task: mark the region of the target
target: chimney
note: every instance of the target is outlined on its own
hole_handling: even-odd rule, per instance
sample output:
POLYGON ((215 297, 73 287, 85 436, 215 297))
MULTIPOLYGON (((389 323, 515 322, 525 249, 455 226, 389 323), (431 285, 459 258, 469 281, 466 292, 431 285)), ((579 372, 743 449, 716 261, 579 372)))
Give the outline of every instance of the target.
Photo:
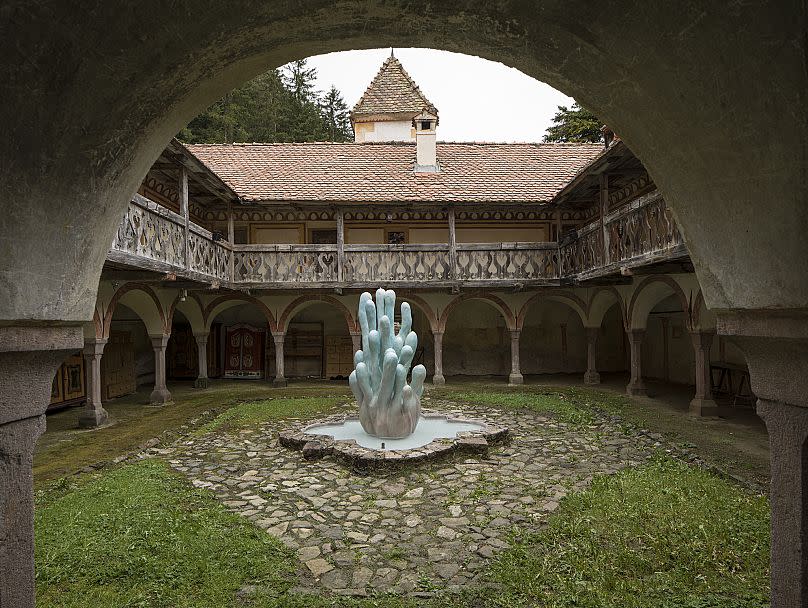
POLYGON ((439 167, 436 156, 436 135, 437 117, 424 110, 413 119, 416 132, 416 158, 415 173, 432 173, 439 172, 439 167))

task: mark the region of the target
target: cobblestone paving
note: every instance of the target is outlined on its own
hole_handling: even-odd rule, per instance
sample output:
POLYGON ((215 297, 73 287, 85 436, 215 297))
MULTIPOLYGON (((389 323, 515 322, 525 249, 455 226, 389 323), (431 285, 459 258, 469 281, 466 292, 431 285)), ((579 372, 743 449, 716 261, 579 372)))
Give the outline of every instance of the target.
POLYGON ((533 413, 434 401, 428 407, 472 418, 480 416, 511 429, 511 441, 491 448, 487 458, 454 457, 382 475, 358 476, 333 460, 305 461, 300 453, 279 446, 276 433, 287 427, 281 420, 231 435, 213 435, 187 440, 158 451, 176 469, 187 475, 196 487, 209 488, 231 510, 246 517, 296 551, 301 563, 300 591, 329 592, 351 595, 388 591, 406 594, 484 584, 487 561, 507 547, 513 531, 537 530, 567 493, 585 489, 595 474, 610 474, 648 459, 658 444, 653 435, 624 433, 610 418, 588 426, 567 425, 533 413))

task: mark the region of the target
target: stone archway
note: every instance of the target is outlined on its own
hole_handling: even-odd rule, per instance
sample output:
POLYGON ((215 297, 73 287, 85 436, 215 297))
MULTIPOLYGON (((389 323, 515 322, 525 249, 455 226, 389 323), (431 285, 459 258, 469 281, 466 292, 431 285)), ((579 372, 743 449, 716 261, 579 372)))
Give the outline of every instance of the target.
POLYGON ((48 0, 28 10, 9 3, 3 11, 0 78, 1 118, 7 132, 0 140, 0 195, 5 203, 0 239, 5 246, 0 261, 0 384, 4 435, 15 439, 3 448, 3 470, 3 513, 20 514, 2 521, 3 530, 15 530, 0 557, 4 597, 22 608, 33 605, 30 452, 41 429, 49 381, 63 355, 82 344, 81 322, 89 321, 105 252, 130 194, 170 137, 201 108, 263 69, 312 53, 386 45, 425 45, 478 54, 514 66, 576 97, 619 132, 650 171, 676 216, 694 261, 709 309, 720 309, 718 331, 738 336, 749 360, 754 390, 759 395, 773 441, 773 607, 798 606, 808 597, 806 549, 794 540, 808 535, 808 510, 798 489, 806 485, 802 449, 808 435, 806 404, 808 365, 808 276, 793 261, 808 259, 805 146, 808 122, 801 111, 808 87, 804 30, 808 9, 801 3, 706 2, 690 5, 628 1, 618 8, 578 0, 526 3, 432 3, 371 0, 362 4, 308 0, 293 4, 201 1, 190 19, 185 6, 145 2, 134 12, 114 3, 82 9, 48 0), (129 35, 132 30, 150 32, 150 44, 129 35), (408 27, 415 15, 420 27, 408 27))

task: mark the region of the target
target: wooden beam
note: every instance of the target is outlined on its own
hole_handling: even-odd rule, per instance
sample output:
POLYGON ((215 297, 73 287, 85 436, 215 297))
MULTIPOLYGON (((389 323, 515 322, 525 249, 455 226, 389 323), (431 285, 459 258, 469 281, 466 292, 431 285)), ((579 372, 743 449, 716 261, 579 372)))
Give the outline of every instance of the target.
POLYGON ((611 264, 610 253, 610 241, 608 229, 605 222, 605 218, 609 211, 609 174, 605 172, 600 174, 600 201, 599 210, 603 247, 603 253, 602 264, 607 265, 611 264))
POLYGON ((340 282, 344 280, 345 247, 344 234, 344 217, 342 208, 338 208, 336 216, 337 240, 337 275, 340 282))
POLYGON ((448 210, 449 240, 450 275, 452 278, 456 277, 457 257, 456 227, 455 218, 455 209, 452 205, 448 210))
POLYGON ((178 186, 179 194, 180 214, 182 215, 184 223, 184 254, 185 268, 190 269, 190 250, 189 239, 190 233, 189 202, 188 173, 185 167, 181 165, 179 175, 179 184, 178 186))

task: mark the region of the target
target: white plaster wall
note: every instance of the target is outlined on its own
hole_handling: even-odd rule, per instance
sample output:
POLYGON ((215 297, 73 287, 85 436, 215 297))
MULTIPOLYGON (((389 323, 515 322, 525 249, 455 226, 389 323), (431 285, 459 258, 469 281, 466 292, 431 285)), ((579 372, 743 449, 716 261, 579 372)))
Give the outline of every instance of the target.
POLYGON ((414 131, 411 120, 406 120, 402 121, 379 121, 372 123, 358 123, 355 135, 355 140, 357 143, 370 142, 382 142, 399 141, 404 142, 415 141, 414 131))

